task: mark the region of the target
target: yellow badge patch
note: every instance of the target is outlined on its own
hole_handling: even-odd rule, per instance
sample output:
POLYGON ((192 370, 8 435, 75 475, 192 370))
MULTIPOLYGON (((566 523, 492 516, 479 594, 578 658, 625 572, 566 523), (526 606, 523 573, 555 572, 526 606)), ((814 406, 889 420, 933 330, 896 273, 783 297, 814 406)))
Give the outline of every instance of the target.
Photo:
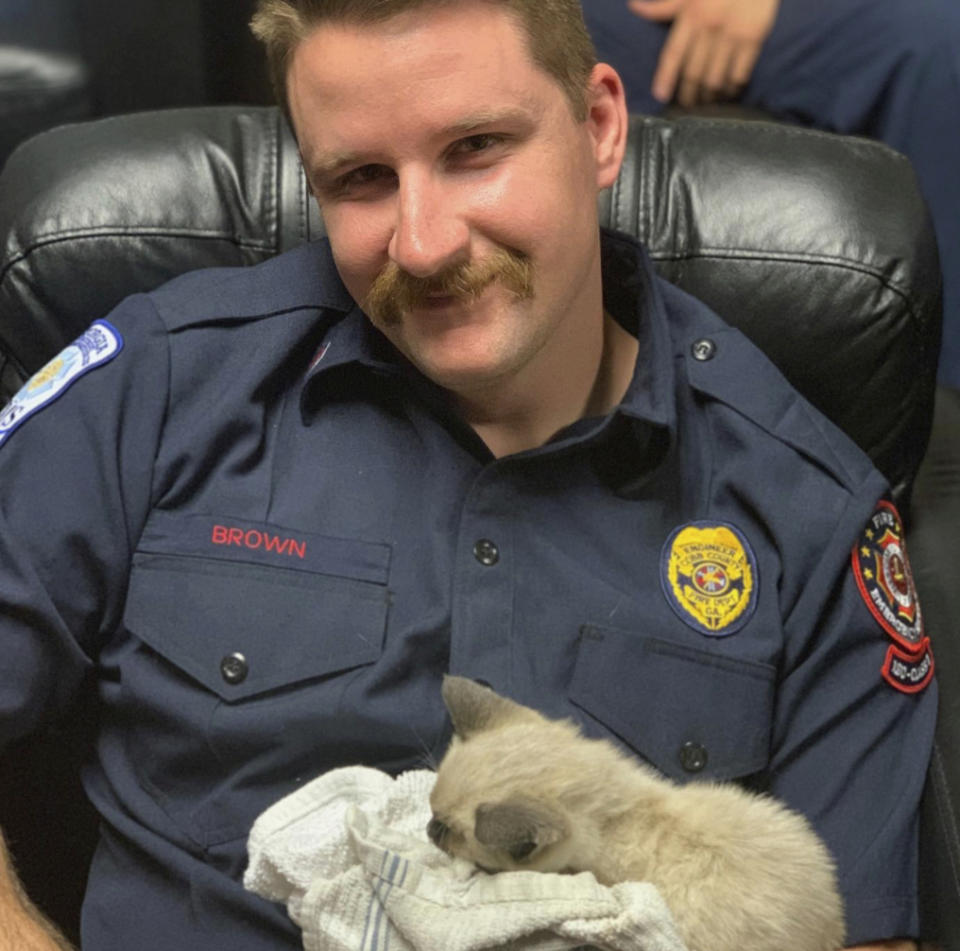
POLYGON ((757 574, 755 557, 746 539, 740 531, 730 525, 722 523, 694 522, 676 529, 664 545, 661 561, 661 583, 666 598, 680 618, 699 632, 709 636, 724 636, 734 633, 746 624, 756 607, 757 574))

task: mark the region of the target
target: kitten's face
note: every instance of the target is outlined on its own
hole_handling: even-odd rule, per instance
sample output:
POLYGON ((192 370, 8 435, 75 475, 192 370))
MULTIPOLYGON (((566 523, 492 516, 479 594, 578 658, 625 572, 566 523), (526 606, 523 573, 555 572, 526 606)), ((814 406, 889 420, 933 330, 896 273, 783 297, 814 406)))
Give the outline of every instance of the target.
POLYGON ((444 681, 444 696, 457 732, 439 768, 431 799, 433 817, 427 829, 432 840, 449 854, 464 858, 489 871, 524 869, 562 871, 573 868, 578 836, 564 795, 575 780, 563 749, 582 742, 569 725, 545 719, 536 712, 499 696, 492 691, 466 679, 449 677, 444 681))

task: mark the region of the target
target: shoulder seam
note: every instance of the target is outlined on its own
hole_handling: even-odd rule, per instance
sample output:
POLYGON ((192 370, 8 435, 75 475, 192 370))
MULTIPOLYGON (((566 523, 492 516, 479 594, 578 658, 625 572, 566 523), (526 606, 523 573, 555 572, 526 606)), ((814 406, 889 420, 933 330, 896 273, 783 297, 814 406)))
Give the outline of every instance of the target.
MULTIPOLYGON (((753 415, 749 415, 738 406, 723 399, 708 391, 702 390, 694 384, 690 384, 693 388, 702 393, 714 404, 724 407, 764 433, 771 439, 807 460, 831 478, 838 488, 851 497, 855 497, 869 479, 871 470, 862 478, 858 479, 834 452, 828 454, 833 458, 826 458, 827 453, 818 453, 811 447, 805 447, 800 439, 793 439, 778 431, 776 425, 770 425, 753 415)), ((790 408, 800 407, 805 416, 816 428, 827 446, 827 442, 815 414, 809 413, 809 407, 801 395, 796 393, 791 401, 790 408)))

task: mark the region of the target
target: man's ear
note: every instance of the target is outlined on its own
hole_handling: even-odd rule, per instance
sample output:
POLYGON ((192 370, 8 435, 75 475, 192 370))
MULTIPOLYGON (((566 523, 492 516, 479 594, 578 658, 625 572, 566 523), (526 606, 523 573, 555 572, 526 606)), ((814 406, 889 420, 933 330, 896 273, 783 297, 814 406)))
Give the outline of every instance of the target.
POLYGON ((530 857, 543 848, 565 839, 569 833, 563 817, 545 803, 539 801, 516 798, 493 804, 488 803, 480 804, 476 809, 474 834, 478 842, 488 847, 506 852, 517 863, 530 857))
POLYGON ((593 142, 598 189, 610 187, 617 178, 625 153, 628 128, 628 117, 624 87, 618 73, 609 64, 599 63, 592 69, 587 92, 587 123, 593 142))
POLYGON ((491 688, 464 677, 445 675, 443 679, 442 694, 444 702, 450 714, 455 734, 462 739, 467 739, 470 735, 492 727, 508 718, 513 717, 529 709, 497 694, 491 688))

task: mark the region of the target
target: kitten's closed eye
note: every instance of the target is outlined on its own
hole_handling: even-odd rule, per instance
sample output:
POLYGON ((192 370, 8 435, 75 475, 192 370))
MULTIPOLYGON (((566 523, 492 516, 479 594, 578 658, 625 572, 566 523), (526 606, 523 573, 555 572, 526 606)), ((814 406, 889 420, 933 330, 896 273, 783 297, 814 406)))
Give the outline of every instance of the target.
POLYGON ((435 817, 428 822, 426 831, 428 836, 438 847, 442 848, 444 841, 449 834, 450 830, 445 824, 435 817))

